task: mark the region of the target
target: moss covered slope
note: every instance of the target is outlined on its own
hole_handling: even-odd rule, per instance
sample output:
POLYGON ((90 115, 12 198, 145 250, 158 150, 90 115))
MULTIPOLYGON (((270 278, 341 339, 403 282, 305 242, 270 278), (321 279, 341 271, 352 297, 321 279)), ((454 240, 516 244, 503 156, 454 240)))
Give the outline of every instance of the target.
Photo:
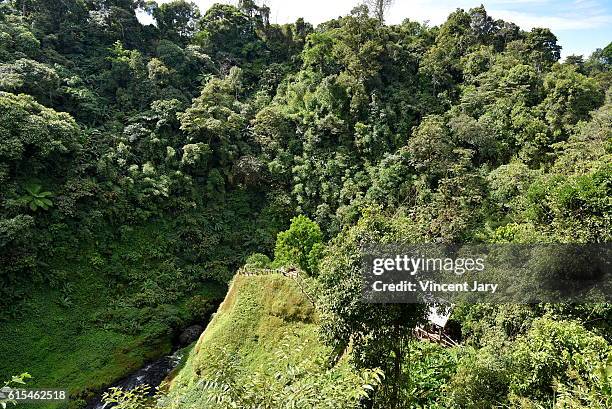
POLYGON ((193 350, 185 368, 174 381, 174 388, 182 387, 206 374, 211 367, 210 362, 226 358, 218 355, 234 356, 239 359, 244 367, 253 369, 276 359, 275 354, 290 337, 298 337, 304 342, 312 341, 318 345, 316 318, 315 310, 293 281, 279 274, 272 275, 250 276, 236 275, 224 301, 193 350))
MULTIPOLYGON (((41 409, 52 408, 80 408, 101 389, 128 375, 152 360, 171 352, 172 340, 177 331, 193 322, 205 323, 213 305, 225 295, 227 286, 198 277, 187 280, 183 265, 177 261, 171 246, 173 238, 165 224, 151 224, 124 228, 123 237, 109 244, 101 239, 98 245, 84 242, 60 251, 45 261, 54 278, 31 289, 27 297, 15 306, 15 317, 11 318, 8 311, 0 311, 0 382, 24 372, 32 374, 27 386, 33 388, 62 388, 70 391, 70 405, 56 403, 29 405, 41 409)), ((103 233, 111 234, 107 229, 103 233)))
POLYGON ((222 399, 226 402, 233 402, 240 407, 281 407, 271 402, 277 394, 287 400, 294 399, 302 403, 304 408, 319 407, 320 396, 348 403, 359 399, 357 392, 351 396, 340 396, 346 391, 355 389, 352 384, 361 386, 364 379, 351 368, 346 357, 330 367, 327 360, 331 355, 331 350, 319 341, 317 315, 315 309, 293 279, 277 274, 256 276, 236 275, 225 300, 193 350, 185 366, 173 381, 170 390, 168 406, 184 408, 217 408, 211 401, 222 399))

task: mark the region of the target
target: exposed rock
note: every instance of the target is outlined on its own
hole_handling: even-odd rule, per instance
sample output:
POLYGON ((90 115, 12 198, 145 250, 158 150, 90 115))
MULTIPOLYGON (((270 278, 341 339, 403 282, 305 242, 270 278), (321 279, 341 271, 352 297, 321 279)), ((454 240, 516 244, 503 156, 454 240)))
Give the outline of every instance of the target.
POLYGON ((181 346, 186 346, 198 340, 205 328, 200 325, 192 325, 184 330, 179 337, 179 342, 181 346))

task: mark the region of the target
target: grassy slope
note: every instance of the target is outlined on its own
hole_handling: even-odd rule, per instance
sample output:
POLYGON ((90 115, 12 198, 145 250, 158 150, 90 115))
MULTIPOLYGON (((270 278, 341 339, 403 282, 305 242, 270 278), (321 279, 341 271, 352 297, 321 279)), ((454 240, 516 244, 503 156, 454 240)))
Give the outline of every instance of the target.
POLYGON ((10 359, 0 364, 0 371, 5 379, 11 374, 28 371, 33 377, 28 386, 35 387, 55 387, 68 388, 72 394, 79 393, 88 388, 95 389, 110 383, 139 367, 147 359, 169 351, 170 347, 170 340, 161 340, 159 344, 147 344, 139 337, 107 330, 94 326, 90 326, 90 321, 97 312, 105 307, 104 302, 111 296, 92 279, 91 282, 85 279, 78 284, 80 290, 71 307, 62 307, 55 303, 60 294, 55 291, 38 291, 26 305, 31 315, 27 320, 4 323, 0 332, 0 341, 3 351, 10 359))
MULTIPOLYGON (((59 289, 46 288, 35 290, 21 308, 24 313, 22 318, 0 322, 0 380, 7 379, 12 375, 28 371, 33 377, 29 383, 30 387, 52 387, 69 389, 72 395, 87 397, 89 392, 107 385, 139 368, 147 361, 169 352, 171 348, 171 339, 169 334, 157 337, 150 336, 159 328, 159 322, 143 317, 146 321, 138 331, 121 331, 116 328, 122 325, 121 319, 113 318, 114 323, 105 317, 112 301, 121 297, 116 286, 110 285, 106 275, 111 272, 92 266, 91 260, 100 258, 96 248, 82 248, 78 259, 68 261, 59 257, 48 261, 52 268, 61 269, 66 275, 66 282, 72 283, 68 304, 60 302, 67 294, 59 289)), ((154 247, 158 231, 154 226, 136 232, 112 252, 116 255, 128 254, 144 246, 154 247)), ((226 290, 224 286, 209 282, 202 282, 189 296, 172 303, 178 315, 187 315, 185 301, 196 294, 210 300, 222 298, 226 290)), ((149 269, 164 260, 150 260, 133 264, 123 263, 124 268, 137 274, 141 270, 149 269)), ((59 405, 36 405, 37 408, 54 407, 59 405)), ((73 401, 70 407, 79 407, 78 401, 73 401)))
POLYGON ((246 372, 257 371, 263 368, 281 371, 286 368, 274 368, 278 361, 276 353, 280 350, 293 350, 297 358, 315 357, 325 355, 329 356, 329 350, 319 342, 317 319, 315 310, 292 280, 281 275, 247 276, 237 275, 234 279, 225 300, 191 353, 185 366, 172 382, 170 397, 179 397, 181 408, 201 408, 204 403, 196 385, 198 381, 207 377, 211 371, 210 362, 222 362, 230 356, 239 359, 241 369, 246 372), (308 344, 308 348, 299 348, 308 344))

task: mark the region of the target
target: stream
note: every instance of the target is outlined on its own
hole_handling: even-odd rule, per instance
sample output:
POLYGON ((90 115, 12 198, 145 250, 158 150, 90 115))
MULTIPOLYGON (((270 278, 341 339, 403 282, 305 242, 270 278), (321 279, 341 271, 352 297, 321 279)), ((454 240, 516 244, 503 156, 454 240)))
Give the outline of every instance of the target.
MULTIPOLYGON (((111 385, 111 387, 118 387, 126 390, 130 390, 137 386, 146 384, 151 386, 150 394, 153 395, 155 392, 155 387, 159 386, 162 382, 180 363, 185 352, 185 349, 179 349, 172 354, 161 358, 148 364, 129 376, 111 385)), ((86 409, 109 409, 115 405, 102 403, 102 395, 106 390, 102 391, 93 399, 87 404, 86 409)))
MULTIPOLYGON (((162 383, 181 362, 184 356, 190 350, 189 346, 193 344, 198 340, 205 329, 205 323, 201 324, 194 324, 184 329, 177 338, 174 343, 174 352, 170 355, 164 356, 147 364, 133 373, 97 393, 95 397, 88 401, 84 409, 108 409, 114 407, 114 404, 107 404, 102 401, 103 394, 111 387, 120 388, 124 390, 130 390, 141 385, 148 385, 151 387, 148 394, 150 396, 154 395, 158 386, 162 383)), ((214 311, 219 306, 220 301, 214 305, 214 311)), ((210 321, 212 314, 206 321, 206 323, 210 321)))

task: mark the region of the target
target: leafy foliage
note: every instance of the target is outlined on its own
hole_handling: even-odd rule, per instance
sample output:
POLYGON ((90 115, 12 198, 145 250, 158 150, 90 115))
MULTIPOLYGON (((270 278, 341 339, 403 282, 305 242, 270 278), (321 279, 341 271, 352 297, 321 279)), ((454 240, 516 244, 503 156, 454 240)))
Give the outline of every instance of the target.
POLYGON ((48 191, 41 191, 43 186, 36 184, 25 187, 27 194, 21 198, 25 204, 27 204, 32 211, 37 211, 38 209, 47 210, 53 206, 53 202, 49 198, 53 196, 53 193, 48 191))
POLYGON ((10 399, 6 393, 6 391, 12 387, 21 387, 22 385, 26 385, 26 379, 30 379, 31 375, 28 373, 23 373, 16 376, 12 376, 9 381, 5 381, 2 388, 0 388, 0 406, 4 409, 8 408, 8 404, 17 405, 17 401, 13 399, 10 399))
MULTIPOLYGON (((230 365, 225 361, 211 364, 214 371, 212 380, 201 379, 200 383, 204 392, 204 402, 211 408, 290 408, 294 407, 307 408, 323 408, 354 407, 382 382, 382 376, 380 370, 365 370, 358 374, 351 373, 340 367, 326 369, 319 357, 309 356, 296 362, 292 355, 301 351, 291 351, 291 355, 287 351, 279 350, 276 355, 276 361, 282 371, 271 373, 262 370, 240 377, 240 362, 235 358, 230 358, 230 365)), ((284 348, 295 348, 296 340, 287 340, 284 348)), ((301 350, 311 347, 307 344, 298 345, 301 350)))
POLYGON ((289 229, 278 234, 274 253, 275 257, 274 264, 280 266, 289 266, 294 265, 311 274, 318 272, 318 263, 321 256, 322 241, 323 237, 320 227, 314 222, 304 216, 298 216, 293 218, 289 229))
POLYGON ((139 385, 129 390, 124 390, 114 387, 109 389, 109 392, 105 392, 103 396, 103 400, 105 404, 109 404, 120 409, 145 409, 151 407, 151 398, 147 396, 150 386, 148 385, 139 385))
MULTIPOLYGON (((454 317, 463 330, 463 345, 450 354, 410 341, 412 328, 424 317, 424 306, 371 306, 360 303, 359 248, 364 242, 435 243, 490 242, 609 242, 611 238, 611 46, 559 63, 561 46, 546 27, 523 31, 514 23, 493 19, 483 7, 455 11, 437 28, 407 20, 397 25, 384 25, 385 1, 373 1, 373 11, 362 5, 349 14, 314 27, 301 19, 286 25, 270 24, 270 8, 245 0, 236 5, 218 4, 201 14, 193 3, 114 0, 0 1, 0 317, 0 338, 14 360, 0 363, 1 370, 14 374, 31 363, 37 382, 66 382, 75 396, 85 400, 89 389, 108 384, 151 357, 168 351, 171 338, 182 326, 207 320, 215 300, 239 266, 258 269, 293 265, 312 275, 307 282, 318 307, 275 279, 251 278, 270 300, 260 301, 248 285, 235 321, 222 318, 217 342, 238 345, 235 365, 223 373, 227 357, 214 361, 217 371, 205 371, 200 357, 190 364, 192 377, 209 381, 203 392, 181 377, 180 389, 200 404, 275 407, 289 401, 307 408, 317 399, 330 407, 491 407, 497 405, 610 407, 609 369, 600 365, 610 353, 610 306, 457 306, 454 317), (280 320, 310 340, 297 355, 280 347, 280 320), (156 24, 143 26, 136 16, 148 12, 156 24), (284 369, 263 365, 265 360, 282 362, 284 369), (33 332, 45 334, 39 344, 30 338, 33 332), (305 348, 319 350, 308 359, 305 348), (253 331, 266 342, 254 343, 253 331), (374 388, 365 396, 363 383, 374 388), (314 340, 320 331, 326 344, 314 340), (284 355, 266 355, 269 348, 284 355)), ((141 406, 138 396, 115 392, 115 403, 141 406)), ((224 354, 211 348, 207 358, 224 354)))

